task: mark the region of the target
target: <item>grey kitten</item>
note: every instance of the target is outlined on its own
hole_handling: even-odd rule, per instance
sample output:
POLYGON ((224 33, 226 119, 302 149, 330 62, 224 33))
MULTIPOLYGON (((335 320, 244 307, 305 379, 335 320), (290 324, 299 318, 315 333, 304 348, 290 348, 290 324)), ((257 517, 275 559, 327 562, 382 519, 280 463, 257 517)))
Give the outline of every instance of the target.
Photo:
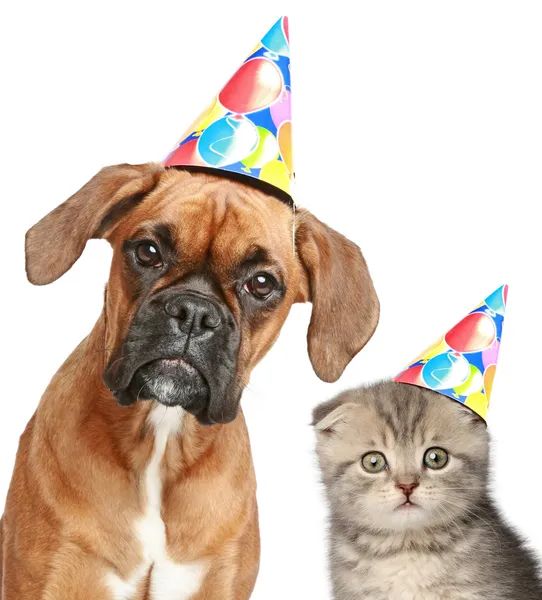
POLYGON ((331 510, 330 531, 330 563, 335 600, 542 600, 542 583, 535 557, 514 530, 504 521, 490 497, 488 476, 489 438, 485 423, 469 409, 434 392, 406 384, 385 382, 348 392, 314 409, 314 424, 317 434, 317 453, 331 510))

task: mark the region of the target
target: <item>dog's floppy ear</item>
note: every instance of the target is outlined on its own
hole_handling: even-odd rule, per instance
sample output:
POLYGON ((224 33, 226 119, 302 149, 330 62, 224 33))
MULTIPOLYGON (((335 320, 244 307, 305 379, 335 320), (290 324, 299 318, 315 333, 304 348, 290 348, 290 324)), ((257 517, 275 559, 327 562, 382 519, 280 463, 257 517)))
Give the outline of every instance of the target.
POLYGON ((298 301, 311 301, 313 305, 312 315, 308 333, 308 351, 315 372, 324 381, 333 382, 338 379, 350 361, 367 343, 375 331, 379 317, 379 302, 363 255, 356 245, 317 219, 309 211, 299 210, 296 220, 296 243, 298 254, 308 276, 308 290, 302 292, 298 301))
POLYGON ((43 285, 53 282, 70 269, 80 256, 89 238, 101 238, 113 224, 155 187, 164 169, 163 164, 149 163, 142 165, 118 165, 104 168, 71 197, 43 218, 26 233, 26 270, 29 281, 37 285, 43 285))

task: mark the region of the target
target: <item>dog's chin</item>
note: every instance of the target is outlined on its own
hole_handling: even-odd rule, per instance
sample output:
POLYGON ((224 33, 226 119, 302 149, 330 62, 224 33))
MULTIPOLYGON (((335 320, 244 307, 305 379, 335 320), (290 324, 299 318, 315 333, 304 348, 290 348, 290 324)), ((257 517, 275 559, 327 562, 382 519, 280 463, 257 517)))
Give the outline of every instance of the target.
POLYGON ((127 389, 114 394, 120 405, 130 405, 142 400, 154 400, 165 406, 170 407, 178 406, 191 413, 202 422, 206 422, 205 412, 209 402, 209 388, 205 380, 198 370, 193 367, 182 359, 159 359, 146 364, 137 369, 127 389))

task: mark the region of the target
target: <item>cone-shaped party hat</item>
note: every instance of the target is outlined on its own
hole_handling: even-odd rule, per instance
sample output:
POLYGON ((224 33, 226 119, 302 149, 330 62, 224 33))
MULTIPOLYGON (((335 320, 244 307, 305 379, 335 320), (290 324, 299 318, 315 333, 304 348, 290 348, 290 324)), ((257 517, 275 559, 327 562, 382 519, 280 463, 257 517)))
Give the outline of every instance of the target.
POLYGON ((506 285, 499 288, 489 296, 439 340, 423 353, 393 380, 427 388, 466 405, 485 420, 490 399, 500 346, 508 289, 506 285))
POLYGON ((294 177, 292 162, 290 58, 288 21, 287 17, 282 17, 273 26, 204 112, 183 136, 178 144, 164 162, 167 167, 179 166, 215 169, 246 178, 247 183, 263 182, 290 196, 290 185, 294 177))

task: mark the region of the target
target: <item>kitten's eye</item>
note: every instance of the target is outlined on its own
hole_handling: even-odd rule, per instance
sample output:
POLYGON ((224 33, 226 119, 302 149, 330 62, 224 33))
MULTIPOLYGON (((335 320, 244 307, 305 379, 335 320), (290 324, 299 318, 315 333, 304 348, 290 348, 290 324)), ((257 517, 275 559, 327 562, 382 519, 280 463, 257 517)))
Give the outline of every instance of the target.
POLYGON ((156 245, 151 242, 145 241, 136 245, 135 252, 136 258, 139 264, 145 267, 159 267, 163 265, 162 257, 156 245))
POLYGON ((424 463, 426 467, 436 470, 441 469, 446 466, 449 460, 449 455, 443 448, 434 447, 429 449, 425 452, 424 459, 424 463))
POLYGON ((264 300, 268 298, 279 285, 273 276, 264 272, 260 272, 251 277, 244 285, 245 289, 256 298, 260 300, 264 300))
POLYGON ((362 456, 361 462, 363 467, 367 472, 375 474, 380 472, 384 470, 387 466, 387 462, 385 457, 381 452, 372 451, 374 452, 369 452, 362 456))

